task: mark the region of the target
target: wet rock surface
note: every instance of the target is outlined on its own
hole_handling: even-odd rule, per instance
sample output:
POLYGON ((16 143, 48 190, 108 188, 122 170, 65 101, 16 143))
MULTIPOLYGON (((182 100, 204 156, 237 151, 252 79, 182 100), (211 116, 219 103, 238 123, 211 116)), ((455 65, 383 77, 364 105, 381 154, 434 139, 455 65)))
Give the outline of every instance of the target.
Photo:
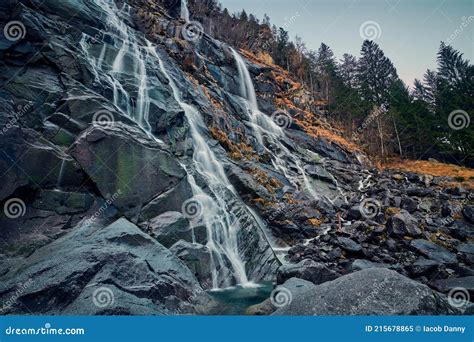
POLYGON ((129 127, 116 124, 110 129, 93 128, 82 134, 71 148, 71 154, 98 188, 103 197, 108 197, 114 194, 119 194, 114 201, 115 207, 129 217, 136 215, 136 211, 155 197, 161 195, 178 184, 187 175, 176 160, 159 145, 145 136, 138 130, 133 130, 129 127))
POLYGON ((307 289, 292 296, 291 301, 283 307, 275 311, 274 315, 411 315, 415 314, 422 315, 440 315, 459 314, 458 310, 450 305, 443 295, 432 290, 428 287, 403 276, 392 270, 373 268, 366 270, 358 271, 329 282, 307 289))
POLYGON ((278 269, 277 276, 277 283, 280 284, 293 277, 309 281, 317 285, 328 281, 336 279, 339 275, 322 264, 314 261, 310 259, 304 260, 297 264, 291 264, 283 265, 278 269))
POLYGON ((2 302, 6 302, 21 287, 21 294, 4 313, 41 314, 74 314, 78 312, 85 314, 105 314, 116 313, 133 315, 160 314, 198 313, 196 308, 208 304, 210 300, 192 273, 168 250, 127 220, 122 218, 107 226, 101 227, 85 222, 78 225, 68 234, 36 251, 15 269, 10 271, 3 279, 0 291, 2 302))

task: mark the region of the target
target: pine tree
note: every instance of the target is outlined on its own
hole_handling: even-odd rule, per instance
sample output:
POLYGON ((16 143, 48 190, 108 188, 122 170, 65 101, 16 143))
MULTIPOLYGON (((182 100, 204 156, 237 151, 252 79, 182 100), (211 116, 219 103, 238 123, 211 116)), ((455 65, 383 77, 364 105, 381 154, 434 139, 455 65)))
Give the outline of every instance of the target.
POLYGON ((286 68, 288 64, 287 62, 288 58, 287 54, 289 38, 288 32, 283 29, 284 28, 279 28, 276 32, 276 44, 274 49, 272 55, 273 58, 276 63, 277 64, 286 68))
POLYGON ((358 66, 358 74, 361 93, 362 97, 374 104, 380 106, 388 105, 389 100, 389 89, 398 79, 397 73, 391 61, 386 57, 381 49, 374 41, 367 40, 362 44, 361 55, 358 66))
POLYGON ((318 51, 317 56, 316 70, 319 74, 326 75, 334 74, 336 68, 336 64, 333 51, 329 46, 322 42, 318 51))
POLYGON ((339 65, 338 70, 341 77, 345 85, 351 88, 356 89, 358 84, 357 79, 357 74, 358 62, 356 57, 350 54, 345 53, 342 58, 339 65))
POLYGON ((438 64, 435 107, 437 123, 436 130, 432 132, 436 137, 437 147, 442 157, 452 162, 463 163, 473 163, 474 145, 474 131, 473 126, 470 121, 474 116, 474 103, 472 73, 473 66, 469 64, 468 60, 463 59, 463 55, 448 45, 441 43, 438 55, 438 64))
POLYGON ((438 76, 436 72, 428 69, 424 75, 424 82, 423 89, 424 87, 423 99, 426 103, 429 109, 434 113, 436 106, 436 99, 438 90, 438 76))
POLYGON ((330 95, 332 92, 337 76, 337 70, 336 63, 333 52, 329 46, 321 42, 320 48, 318 50, 316 62, 316 73, 320 82, 320 90, 329 105, 330 102, 330 95))
POLYGON ((466 79, 469 64, 468 61, 463 59, 463 54, 457 51, 450 46, 442 42, 438 54, 438 74, 440 82, 444 83, 444 86, 455 86, 462 82, 466 79))
POLYGON ((241 21, 246 22, 248 20, 248 16, 245 10, 242 10, 241 14, 240 12, 240 17, 239 17, 241 21))
MULTIPOLYGON (((399 80, 396 70, 391 62, 376 43, 372 41, 367 40, 363 42, 361 50, 361 56, 358 66, 358 72, 359 86, 361 97, 368 102, 373 104, 379 110, 385 110, 389 106, 391 99, 391 91, 393 91, 394 86, 399 80)), ((378 115, 374 120, 377 127, 377 134, 379 138, 379 153, 384 158, 389 150, 386 143, 388 130, 394 130, 398 138, 396 123, 394 120, 388 121, 384 115, 378 115)))
POLYGON ((265 13, 263 17, 262 24, 269 27, 271 26, 271 21, 269 16, 265 13))

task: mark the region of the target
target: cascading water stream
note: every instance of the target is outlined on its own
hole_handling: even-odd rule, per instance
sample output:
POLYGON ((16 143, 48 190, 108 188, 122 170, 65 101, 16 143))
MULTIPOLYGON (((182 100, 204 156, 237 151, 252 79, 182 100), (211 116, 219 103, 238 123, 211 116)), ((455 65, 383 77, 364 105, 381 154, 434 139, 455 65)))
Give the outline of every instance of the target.
POLYGON ((66 162, 67 161, 66 159, 62 159, 59 173, 56 185, 56 189, 59 190, 61 190, 61 186, 64 175, 64 171, 66 162))
POLYGON ((306 173, 301 165, 301 161, 292 154, 281 142, 285 137, 283 130, 274 121, 259 110, 254 86, 249 72, 244 60, 238 52, 231 48, 238 69, 240 81, 239 83, 241 96, 248 102, 248 110, 250 115, 251 125, 257 140, 259 143, 271 157, 273 166, 281 171, 287 180, 296 187, 299 181, 292 175, 285 161, 279 155, 286 155, 291 159, 297 169, 303 180, 303 184, 307 191, 314 199, 318 200, 321 198, 313 188, 306 173), (279 153, 275 153, 265 145, 264 138, 278 149, 279 153))
POLYGON ((104 42, 98 58, 94 57, 91 52, 90 46, 87 42, 88 37, 85 33, 81 39, 80 46, 91 63, 92 69, 97 81, 99 78, 99 74, 105 74, 107 79, 113 90, 113 99, 114 105, 125 113, 132 119, 151 137, 157 141, 162 142, 152 136, 149 121, 150 102, 154 99, 150 98, 148 90, 149 86, 148 77, 146 69, 147 50, 142 48, 137 38, 134 34, 120 17, 126 18, 130 16, 131 11, 131 7, 125 3, 120 11, 114 1, 106 0, 95 0, 95 4, 101 8, 105 13, 107 26, 111 31, 107 33, 113 39, 114 45, 119 46, 118 51, 109 66, 104 63, 109 54, 116 51, 104 42), (132 96, 126 89, 130 89, 130 83, 134 88, 135 96, 132 96))
POLYGON ((166 77, 173 92, 174 97, 185 113, 189 125, 194 148, 193 166, 196 171, 206 182, 212 196, 207 195, 202 188, 197 185, 193 175, 188 172, 188 179, 193 191, 194 197, 199 199, 202 212, 201 218, 207 229, 208 240, 207 245, 211 253, 211 261, 213 288, 219 288, 221 284, 232 285, 226 280, 219 276, 219 270, 227 269, 226 258, 230 263, 232 275, 239 284, 250 284, 245 271, 245 264, 239 254, 237 235, 240 225, 238 218, 227 209, 229 200, 240 200, 237 194, 228 179, 220 162, 207 144, 201 132, 207 129, 198 110, 194 107, 184 102, 179 89, 153 46, 150 44, 148 49, 158 61, 162 74, 166 77))
POLYGON ((187 0, 181 0, 180 7, 180 17, 186 21, 187 22, 191 21, 190 20, 190 14, 189 12, 187 0))

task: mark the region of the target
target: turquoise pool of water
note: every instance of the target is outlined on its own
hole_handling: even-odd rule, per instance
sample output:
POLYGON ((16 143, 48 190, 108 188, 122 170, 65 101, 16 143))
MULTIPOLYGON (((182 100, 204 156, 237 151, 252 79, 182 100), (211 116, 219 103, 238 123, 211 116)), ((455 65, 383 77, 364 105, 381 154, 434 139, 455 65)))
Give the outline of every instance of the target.
POLYGON ((207 291, 215 301, 217 305, 212 308, 210 312, 211 315, 244 315, 248 307, 260 303, 269 298, 274 286, 272 281, 241 285, 237 285, 227 288, 207 291))

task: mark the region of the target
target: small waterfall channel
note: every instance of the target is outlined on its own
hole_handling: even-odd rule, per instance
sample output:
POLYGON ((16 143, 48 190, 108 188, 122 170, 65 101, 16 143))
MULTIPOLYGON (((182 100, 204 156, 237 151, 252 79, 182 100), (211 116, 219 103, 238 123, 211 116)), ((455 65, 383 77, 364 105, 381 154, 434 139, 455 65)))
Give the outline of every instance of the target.
POLYGON ((285 138, 285 134, 282 128, 275 123, 271 118, 267 116, 259 110, 254 86, 249 72, 244 60, 238 52, 232 49, 232 51, 239 73, 239 83, 241 96, 246 100, 252 129, 258 142, 271 157, 273 166, 282 172, 286 179, 294 186, 298 188, 301 182, 299 178, 302 178, 304 188, 309 195, 317 200, 321 199, 312 186, 309 179, 298 158, 294 156, 282 142, 285 138), (300 176, 294 174, 289 168, 282 156, 287 156, 291 160, 298 171, 300 176), (273 145, 272 149, 268 148, 266 143, 273 145))
POLYGON ((181 0, 180 7, 180 14, 181 18, 188 22, 190 21, 190 15, 188 7, 188 3, 187 0, 181 0))

